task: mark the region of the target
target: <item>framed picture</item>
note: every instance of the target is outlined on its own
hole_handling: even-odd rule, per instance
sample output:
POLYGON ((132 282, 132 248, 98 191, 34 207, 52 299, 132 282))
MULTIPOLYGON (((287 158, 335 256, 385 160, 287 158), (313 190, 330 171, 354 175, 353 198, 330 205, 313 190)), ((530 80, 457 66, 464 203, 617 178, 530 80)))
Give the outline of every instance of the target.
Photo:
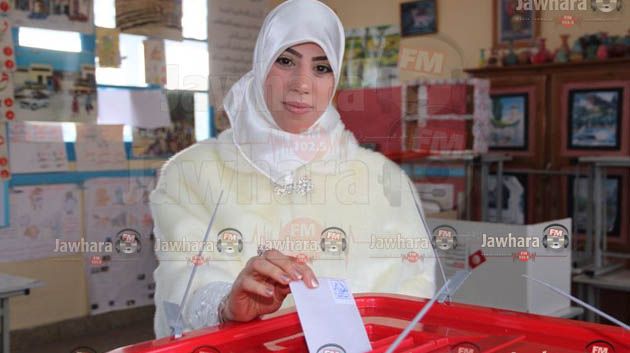
POLYGON ((419 1, 406 2, 400 4, 401 28, 401 34, 403 37, 408 36, 429 34, 437 32, 437 9, 436 0, 417 0, 419 1))
POLYGON ((537 18, 537 11, 526 9, 522 7, 522 0, 493 0, 493 47, 497 48, 506 47, 513 41, 515 47, 528 47, 534 45, 535 39, 540 35, 540 23, 537 18))
POLYGON ((490 130, 489 148, 493 150, 509 149, 510 150, 528 150, 528 144, 529 106, 529 93, 512 93, 510 94, 495 94, 491 95, 492 105, 492 114, 490 130))
MULTIPOLYGON (((588 192, 588 177, 582 177, 576 178, 570 175, 568 186, 569 186, 568 195, 568 213, 574 220, 575 228, 575 233, 585 233, 587 229, 589 193, 588 192)), ((619 238, 621 233, 620 231, 622 202, 622 189, 623 187, 622 176, 618 175, 609 175, 604 182, 604 187, 606 210, 606 236, 619 238)))
POLYGON ((568 149, 588 149, 619 150, 620 148, 622 114, 623 88, 599 88, 597 89, 577 89, 569 91, 568 108, 568 149))

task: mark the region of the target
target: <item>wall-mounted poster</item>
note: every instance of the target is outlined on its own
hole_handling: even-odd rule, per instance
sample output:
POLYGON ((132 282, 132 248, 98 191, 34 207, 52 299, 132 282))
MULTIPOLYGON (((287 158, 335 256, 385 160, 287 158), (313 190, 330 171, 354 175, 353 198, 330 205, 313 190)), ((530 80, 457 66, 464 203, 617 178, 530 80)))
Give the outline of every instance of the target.
POLYGON ((94 251, 84 252, 88 285, 88 296, 91 314, 101 313, 152 304, 155 285, 152 274, 157 266, 157 261, 154 250, 153 223, 149 206, 149 195, 155 184, 155 177, 134 177, 132 178, 97 178, 85 182, 84 209, 86 224, 86 241, 110 245, 94 251))
MULTIPOLYGON (((16 46, 16 53, 17 69, 14 73, 15 112, 17 121, 93 122, 97 122, 96 99, 97 101, 94 59, 94 45, 95 37, 91 35, 82 35, 83 51, 78 53, 65 52, 16 46)), ((13 36, 17 36, 16 28, 13 36)))
POLYGON ((266 8, 268 4, 266 1, 236 0, 213 0, 208 2, 208 39, 210 78, 209 84, 210 96, 209 104, 214 108, 215 112, 223 111, 223 98, 235 82, 252 69, 252 60, 254 48, 258 34, 266 14, 266 8))
POLYGON ((9 158, 8 142, 7 135, 7 124, 2 123, 4 124, 0 124, 0 180, 7 182, 11 178, 9 158))
POLYGON ((13 77, 13 72, 16 68, 15 55, 15 49, 13 41, 12 29, 12 23, 8 17, 2 17, 0 20, 0 122, 5 121, 11 121, 15 119, 15 103, 13 77))
POLYGON ((116 0, 116 26, 121 32, 149 36, 155 38, 178 40, 182 40, 182 0, 116 0))
POLYGON ((116 68, 120 67, 121 60, 120 53, 119 36, 120 32, 116 29, 108 28, 102 28, 98 27, 96 30, 96 46, 98 61, 100 67, 107 67, 116 68))
POLYGON ((540 30, 540 21, 536 19, 537 11, 525 6, 519 6, 519 3, 523 3, 522 0, 493 0, 493 47, 505 47, 512 41, 516 47, 532 46, 535 40, 539 36, 540 30))
POLYGON ((150 39, 144 41, 145 75, 145 82, 148 84, 153 84, 163 86, 167 85, 167 79, 166 58, 164 41, 160 39, 150 39))
POLYGON ((171 127, 166 127, 153 129, 141 128, 134 128, 133 133, 133 147, 132 145, 133 156, 137 158, 161 158, 170 156, 187 147, 195 143, 194 112, 194 92, 180 91, 167 91, 168 107, 171 119, 171 127))
POLYGON ((76 124, 76 130, 77 134, 75 146, 76 162, 76 169, 81 171, 112 170, 128 170, 128 163, 123 140, 123 125, 106 125, 84 124, 76 124))
POLYGON ((93 0, 13 0, 14 8, 10 16, 12 17, 16 26, 32 27, 81 32, 86 33, 94 33, 93 8, 93 0))
POLYGON ((521 94, 509 94, 491 95, 492 103, 492 113, 490 135, 489 148, 494 149, 528 149, 528 124, 529 114, 528 107, 529 105, 527 92, 521 94))
POLYGON ((12 174, 19 173, 56 172, 68 171, 69 168, 66 147, 63 138, 62 124, 31 122, 14 122, 9 124, 10 151, 10 166, 12 174))
POLYGON ((436 0, 417 0, 419 1, 406 2, 400 4, 401 28, 401 33, 403 37, 414 35, 437 33, 437 9, 436 0))
POLYGON ((340 81, 340 88, 383 87, 395 86, 399 84, 398 54, 400 45, 400 29, 396 26, 385 25, 346 30, 346 45, 340 81))
POLYGON ((64 256, 76 254, 64 245, 77 243, 81 237, 80 188, 74 184, 58 184, 54 185, 22 186, 9 189, 10 196, 10 220, 9 227, 0 230, 0 262, 9 261, 20 261, 50 257, 64 256))
POLYGON ((620 147, 620 136, 622 117, 622 103, 624 94, 622 88, 600 88, 598 89, 582 89, 569 91, 568 148, 573 149, 605 149, 618 150, 620 147))

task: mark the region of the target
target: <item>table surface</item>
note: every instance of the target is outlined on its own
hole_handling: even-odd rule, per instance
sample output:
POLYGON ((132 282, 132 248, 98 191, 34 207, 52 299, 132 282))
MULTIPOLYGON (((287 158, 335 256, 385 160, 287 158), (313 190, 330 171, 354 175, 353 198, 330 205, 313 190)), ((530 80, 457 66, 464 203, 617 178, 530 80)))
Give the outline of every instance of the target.
POLYGON ((591 277, 587 275, 580 275, 573 277, 573 281, 577 283, 584 284, 588 284, 603 288, 610 289, 625 291, 630 291, 630 269, 622 269, 603 275, 599 276, 591 277))
POLYGON ((0 297, 6 297, 24 294, 19 292, 29 289, 43 286, 43 281, 29 278, 4 274, 0 273, 0 297))

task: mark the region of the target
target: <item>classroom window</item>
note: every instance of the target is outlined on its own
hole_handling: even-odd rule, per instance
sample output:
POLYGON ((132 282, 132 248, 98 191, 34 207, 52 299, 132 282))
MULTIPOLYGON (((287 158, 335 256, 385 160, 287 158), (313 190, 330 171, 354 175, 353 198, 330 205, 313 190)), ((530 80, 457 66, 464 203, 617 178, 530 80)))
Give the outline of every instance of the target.
POLYGON ((144 47, 143 42, 147 37, 137 35, 121 34, 119 41, 121 60, 121 64, 119 68, 104 68, 99 66, 97 57, 96 78, 97 83, 103 85, 131 86, 142 87, 146 87, 145 78, 144 53, 144 47))
POLYGON ((25 47, 37 48, 44 49, 69 52, 77 53, 82 51, 81 35, 76 32, 61 31, 26 27, 19 27, 18 37, 19 45, 25 47))
POLYGON ((201 40, 207 40, 207 0, 184 0, 182 6, 182 21, 183 37, 201 40))
POLYGON ((181 42, 166 40, 165 45, 167 72, 167 89, 181 90, 208 91, 209 61, 207 43, 202 41, 185 40, 181 42))
POLYGON ((94 22, 97 27, 110 28, 116 28, 116 21, 115 17, 116 13, 115 8, 115 0, 94 0, 94 22))

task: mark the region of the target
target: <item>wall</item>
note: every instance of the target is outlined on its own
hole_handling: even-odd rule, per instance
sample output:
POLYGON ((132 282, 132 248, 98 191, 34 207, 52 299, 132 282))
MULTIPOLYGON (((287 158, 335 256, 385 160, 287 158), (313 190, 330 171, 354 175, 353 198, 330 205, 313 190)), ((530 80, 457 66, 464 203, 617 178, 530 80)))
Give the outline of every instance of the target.
MULTIPOLYGON (((10 298, 10 326, 12 330, 33 327, 88 315, 88 302, 87 285, 84 262, 82 255, 69 255, 69 256, 5 263, 0 263, 0 273, 26 277, 40 280, 44 282, 44 286, 31 290, 30 295, 10 298)), ((158 169, 164 161, 160 160, 136 160, 129 163, 131 169, 158 169)), ((71 171, 75 169, 72 161, 69 165, 71 171)), ((85 234, 84 230, 80 233, 85 234)))
MULTIPOLYGON (((401 47, 440 51, 444 53, 446 60, 444 73, 438 77, 458 76, 463 68, 478 67, 480 48, 490 48, 492 44, 492 32, 493 0, 437 0, 438 22, 438 33, 424 36, 408 37, 402 40, 401 47)), ((621 13, 607 14, 589 11, 543 11, 541 15, 541 36, 547 38, 547 47, 555 50, 560 44, 560 34, 570 34, 570 42, 583 34, 605 31, 612 35, 616 34, 625 35, 630 26, 630 10, 625 3, 621 13), (565 28, 556 20, 565 13, 582 18, 571 28, 565 28)), ((324 2, 336 11, 346 29, 385 24, 400 25, 400 3, 407 2, 399 0, 325 0, 324 2)), ((400 75, 403 80, 417 78, 421 74, 403 70, 400 75)), ((424 77, 434 77, 423 73, 424 77)))
MULTIPOLYGON (((11 299, 11 329, 17 329, 31 327, 88 314, 87 293, 83 264, 80 257, 55 258, 11 263, 0 263, 0 272, 40 279, 46 282, 46 286, 33 290, 29 296, 11 299)), ((446 77, 461 74, 461 69, 477 66, 480 48, 489 48, 492 44, 492 0, 438 0, 438 34, 406 38, 402 40, 401 46, 439 51, 445 53, 445 69, 441 76, 446 77)), ((337 12, 346 28, 353 28, 384 24, 392 24, 399 25, 399 0, 326 0, 325 2, 337 12)), ((559 45, 559 34, 568 33, 573 40, 584 33, 606 31, 612 34, 625 34, 630 25, 630 10, 627 5, 620 14, 615 15, 615 19, 603 22, 585 21, 594 17, 594 13, 575 11, 572 15, 585 17, 583 21, 568 29, 550 20, 558 16, 561 12, 546 11, 541 15, 551 21, 542 22, 541 35, 548 38, 548 47, 554 49, 559 45)), ((416 78, 420 74, 412 72, 401 72, 402 80, 416 78)), ((273 5, 282 2, 278 0, 270 0, 273 5)))

